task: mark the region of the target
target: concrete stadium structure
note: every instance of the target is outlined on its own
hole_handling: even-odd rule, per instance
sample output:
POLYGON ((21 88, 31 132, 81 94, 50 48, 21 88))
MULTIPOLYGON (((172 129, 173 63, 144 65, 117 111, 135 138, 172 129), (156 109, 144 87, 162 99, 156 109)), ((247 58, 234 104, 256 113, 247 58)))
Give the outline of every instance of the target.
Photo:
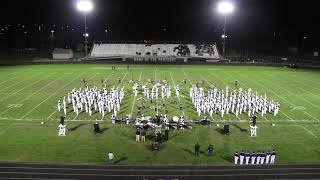
POLYGON ((114 44, 98 43, 94 43, 92 50, 89 56, 89 59, 113 59, 118 58, 124 61, 146 62, 151 61, 164 61, 168 62, 181 61, 186 62, 191 59, 200 59, 204 61, 217 61, 220 59, 220 55, 216 45, 214 44, 147 44, 149 43, 141 44, 114 44))

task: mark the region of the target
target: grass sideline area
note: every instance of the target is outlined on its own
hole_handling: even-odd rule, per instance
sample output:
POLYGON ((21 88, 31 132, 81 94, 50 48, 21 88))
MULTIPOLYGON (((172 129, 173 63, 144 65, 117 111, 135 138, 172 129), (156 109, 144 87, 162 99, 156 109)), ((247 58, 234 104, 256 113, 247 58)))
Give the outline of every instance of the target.
MULTIPOLYGON (((167 164, 180 165, 191 164, 195 165, 210 164, 232 164, 234 152, 242 150, 257 151, 270 150, 274 147, 277 151, 277 163, 320 163, 320 157, 320 81, 320 71, 303 69, 297 69, 266 67, 252 67, 176 65, 130 65, 130 70, 126 70, 126 65, 118 65, 116 71, 111 71, 111 65, 30 65, 28 66, 0 67, 0 161, 29 162, 95 163, 102 164, 106 162, 106 155, 110 150, 115 154, 117 163, 121 165, 152 165, 167 164), (144 84, 150 79, 161 80, 167 79, 172 89, 174 85, 180 85, 182 95, 180 100, 184 105, 184 111, 180 111, 178 105, 174 104, 172 98, 167 102, 169 106, 169 117, 185 114, 188 120, 198 120, 197 114, 189 97, 189 88, 198 81, 203 80, 205 90, 214 82, 221 90, 228 86, 231 90, 236 88, 234 83, 237 79, 243 89, 251 88, 261 94, 267 93, 268 99, 273 99, 281 103, 280 114, 275 117, 270 114, 262 117, 258 114, 258 138, 249 138, 249 131, 250 117, 243 114, 237 118, 233 115, 227 115, 223 118, 219 115, 214 115, 212 126, 208 127, 196 125, 190 130, 176 130, 170 131, 170 140, 161 144, 159 151, 151 151, 151 139, 154 135, 153 131, 148 131, 147 142, 143 143, 135 142, 135 130, 132 126, 124 125, 112 125, 110 118, 112 114, 108 113, 104 119, 97 113, 90 117, 84 113, 77 116, 70 111, 65 120, 70 130, 66 137, 57 137, 58 120, 60 115, 56 110, 57 101, 74 88, 80 88, 80 78, 86 78, 90 87, 95 86, 101 87, 101 79, 108 79, 109 83, 117 87, 125 86, 125 98, 118 116, 125 117, 128 113, 137 118, 136 108, 141 104, 142 94, 135 98, 130 83, 130 79, 139 80, 144 84), (92 125, 96 119, 102 120, 101 126, 105 131, 100 135, 94 135, 92 125), (196 142, 200 143, 202 152, 198 158, 193 155, 193 147, 196 142), (223 124, 230 124, 231 135, 227 136, 220 133, 223 124), (214 154, 211 158, 206 156, 206 150, 210 143, 214 145, 214 154), (180 82, 187 77, 187 86, 180 82), (120 85, 117 78, 123 79, 120 85), (44 126, 39 123, 45 121, 44 126), (275 127, 270 125, 276 123, 275 127)), ((143 114, 153 116, 156 115, 151 104, 146 104, 147 110, 143 114)), ((161 108, 159 113, 164 114, 161 108)), ((159 104, 163 103, 158 99, 159 104)))

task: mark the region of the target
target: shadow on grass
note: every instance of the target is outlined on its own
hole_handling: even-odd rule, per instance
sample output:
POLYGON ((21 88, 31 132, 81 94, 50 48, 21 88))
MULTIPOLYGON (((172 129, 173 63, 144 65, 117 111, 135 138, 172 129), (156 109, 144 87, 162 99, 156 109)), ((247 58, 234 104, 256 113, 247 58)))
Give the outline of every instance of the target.
POLYGON ((101 129, 100 130, 100 134, 102 134, 106 131, 110 129, 111 128, 103 128, 101 129))
POLYGON ((144 145, 147 150, 149 150, 149 151, 154 153, 155 154, 156 154, 162 150, 166 148, 166 146, 165 142, 163 142, 159 143, 158 148, 157 150, 152 150, 152 141, 151 143, 147 142, 144 144, 144 145))
POLYGON ((225 135, 224 131, 222 131, 224 130, 220 128, 216 128, 215 131, 222 135, 225 135))
POLYGON ((82 123, 72 128, 68 129, 69 132, 75 131, 79 128, 86 125, 85 123, 82 123))
POLYGON ((221 158, 231 163, 234 163, 234 160, 232 156, 221 156, 221 158))
POLYGON ((175 133, 177 134, 174 134, 170 136, 170 133, 169 136, 169 140, 171 140, 178 136, 180 134, 175 133))
POLYGON ((116 165, 123 161, 124 161, 128 159, 128 156, 124 156, 126 157, 123 157, 113 162, 115 163, 112 164, 116 165))
POLYGON ((232 124, 232 126, 236 127, 238 129, 242 132, 248 132, 248 130, 243 128, 236 124, 232 124))
POLYGON ((145 136, 146 138, 146 140, 150 140, 155 139, 155 135, 153 134, 149 134, 145 136))
POLYGON ((195 154, 192 150, 184 148, 182 150, 192 155, 196 155, 195 154))

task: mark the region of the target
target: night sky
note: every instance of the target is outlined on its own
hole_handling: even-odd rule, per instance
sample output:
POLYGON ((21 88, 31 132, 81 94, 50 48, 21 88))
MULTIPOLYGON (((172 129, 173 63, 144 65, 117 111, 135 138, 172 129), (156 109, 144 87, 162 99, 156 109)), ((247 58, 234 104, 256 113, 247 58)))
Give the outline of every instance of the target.
MULTIPOLYGON (((97 41, 102 40, 153 40, 196 41, 215 41, 220 44, 223 24, 223 17, 216 12, 216 6, 217 0, 163 0, 159 1, 153 0, 93 0, 95 4, 95 10, 88 15, 88 24, 91 40, 97 41), (105 31, 106 28, 110 31, 107 37, 105 31)), ((279 46, 283 47, 294 46, 300 46, 302 36, 307 36, 305 43, 306 49, 319 48, 318 42, 320 42, 320 17, 319 4, 316 0, 302 1, 276 0, 230 0, 236 4, 236 8, 234 13, 228 17, 227 33, 229 37, 229 46, 235 48, 261 48, 273 46, 279 46)), ((77 38, 81 38, 81 29, 83 26, 83 17, 75 8, 76 0, 1 0, 2 4, 0 8, 1 22, 0 20, 1 27, 7 24, 23 24, 70 25, 78 29, 74 33, 79 32, 77 38)))

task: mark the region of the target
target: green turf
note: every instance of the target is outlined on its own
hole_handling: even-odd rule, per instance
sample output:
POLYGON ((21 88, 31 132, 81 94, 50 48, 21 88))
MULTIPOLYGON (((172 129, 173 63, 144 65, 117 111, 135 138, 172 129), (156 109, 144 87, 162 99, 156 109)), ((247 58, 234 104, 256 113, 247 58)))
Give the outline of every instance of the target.
MULTIPOLYGON (((278 153, 277 162, 282 163, 320 163, 320 157, 320 92, 320 71, 311 70, 264 67, 203 66, 185 65, 131 65, 131 69, 127 71, 126 66, 118 66, 117 71, 113 72, 110 65, 32 65, 26 66, 0 67, 0 161, 37 162, 58 162, 105 163, 105 154, 110 151, 114 152, 120 164, 231 164, 233 152, 241 150, 268 150, 276 147, 278 153), (268 99, 273 99, 282 103, 279 115, 275 117, 269 113, 264 117, 258 116, 258 138, 250 138, 248 130, 249 124, 249 116, 242 114, 237 118, 233 115, 227 115, 223 118, 216 114, 213 119, 216 123, 211 127, 203 127, 195 125, 192 130, 186 130, 182 131, 174 130, 170 132, 170 140, 162 144, 160 151, 150 151, 151 139, 144 143, 136 143, 134 137, 135 130, 132 126, 122 125, 111 126, 109 112, 104 119, 97 113, 90 117, 85 114, 76 115, 70 111, 67 116, 67 124, 69 128, 78 127, 74 131, 70 131, 66 137, 57 137, 57 131, 58 119, 61 114, 56 111, 57 100, 63 98, 72 88, 80 88, 80 78, 88 80, 90 86, 100 86, 101 79, 109 79, 110 84, 115 87, 124 86, 126 95, 119 116, 123 117, 128 114, 137 117, 136 109, 141 103, 141 94, 135 99, 129 81, 132 77, 136 82, 139 78, 143 84, 150 79, 162 80, 167 79, 171 87, 180 84, 183 96, 180 100, 184 105, 184 111, 180 111, 178 106, 172 98, 165 102, 169 105, 169 117, 185 114, 188 120, 197 120, 197 114, 188 96, 190 86, 201 80, 205 81, 204 88, 208 89, 210 85, 214 83, 220 88, 228 87, 235 90, 234 81, 239 79, 241 88, 251 88, 261 94, 267 93, 268 99), (202 151, 205 152, 208 145, 213 143, 215 151, 215 156, 207 157, 204 152, 198 157, 193 157, 193 147, 196 142, 200 143, 202 151), (107 130, 102 134, 97 136, 92 133, 92 124, 96 119, 103 121, 101 126, 107 130), (221 135, 215 124, 231 124, 231 134, 227 136, 221 135), (180 82, 185 78, 189 79, 187 85, 180 82), (122 83, 118 83, 117 78, 125 79, 122 83), (45 125, 41 125, 40 121, 46 121, 45 125), (271 124, 275 122, 276 126, 272 128, 271 124)), ((151 116, 155 116, 154 105, 161 107, 162 101, 158 100, 155 104, 147 103, 147 108, 143 113, 151 116)), ((159 113, 164 114, 164 110, 160 108, 159 113)), ((147 135, 154 135, 150 130, 147 135)))

